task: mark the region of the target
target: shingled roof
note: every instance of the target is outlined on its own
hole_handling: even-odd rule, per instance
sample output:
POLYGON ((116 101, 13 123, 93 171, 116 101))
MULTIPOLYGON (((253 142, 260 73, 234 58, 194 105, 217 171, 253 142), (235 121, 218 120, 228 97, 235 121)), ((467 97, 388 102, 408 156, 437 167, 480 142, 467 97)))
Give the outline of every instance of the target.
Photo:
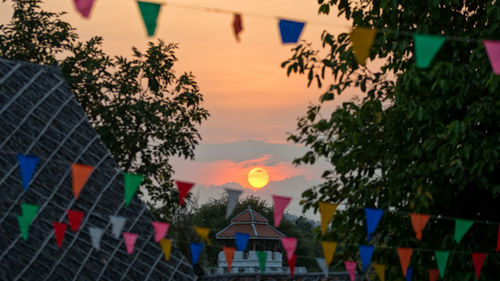
POLYGON ((268 219, 256 212, 249 206, 248 208, 237 215, 231 219, 231 224, 230 224, 216 234, 216 239, 234 239, 234 232, 246 233, 250 234, 250 239, 257 239, 278 240, 285 236, 285 235, 270 225, 268 219))
POLYGON ((0 280, 196 280, 195 275, 189 261, 176 248, 172 249, 170 261, 166 263, 161 248, 154 241, 154 231, 151 224, 152 219, 145 204, 136 196, 127 208, 124 204, 122 172, 89 122, 85 114, 65 82, 60 70, 56 67, 0 59, 0 181, 1 192, 0 203, 0 280), (66 212, 69 208, 86 212, 80 230, 76 232, 67 229, 61 250, 56 246, 52 221, 66 222, 66 212), (124 231, 139 234, 132 255, 127 254, 123 239, 114 239, 110 232, 109 215, 119 215, 128 218, 124 231), (77 200, 73 197, 70 163, 81 163, 91 165, 95 168, 77 200), (28 190, 23 190, 16 156, 18 153, 38 156, 40 160, 28 190), (21 214, 21 203, 38 204, 40 208, 29 230, 28 240, 24 241, 21 237, 16 216, 21 214), (92 246, 88 230, 89 226, 101 227, 106 231, 101 241, 101 249, 97 252, 92 246))

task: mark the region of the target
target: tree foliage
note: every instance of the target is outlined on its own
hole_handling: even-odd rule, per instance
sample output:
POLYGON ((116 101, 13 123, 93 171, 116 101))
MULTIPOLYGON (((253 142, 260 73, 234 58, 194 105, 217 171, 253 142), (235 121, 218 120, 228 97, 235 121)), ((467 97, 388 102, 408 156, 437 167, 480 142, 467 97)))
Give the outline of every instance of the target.
POLYGON ((209 117, 208 111, 201 106, 203 97, 192 73, 176 75, 173 68, 176 61, 175 51, 178 47, 173 43, 168 44, 160 40, 148 43, 147 49, 143 52, 134 47, 132 58, 107 55, 102 49, 102 37, 94 37, 86 42, 79 42, 75 29, 69 24, 61 20, 62 13, 53 13, 42 10, 40 6, 42 0, 16 0, 14 4, 14 13, 10 24, 0 26, 0 57, 9 58, 43 64, 59 64, 68 84, 87 114, 90 120, 115 159, 124 171, 146 175, 145 186, 155 206, 160 206, 160 213, 170 218, 177 205, 177 192, 172 187, 171 177, 173 170, 168 161, 171 156, 194 158, 194 149, 201 138, 196 127, 209 117))
MULTIPOLYGON (((332 12, 351 21, 353 27, 366 27, 379 29, 368 60, 376 60, 382 64, 380 68, 371 63, 369 68, 356 64, 347 33, 335 34, 324 31, 321 38, 324 51, 313 49, 310 43, 304 42, 295 47, 291 58, 283 63, 289 73, 306 73, 309 84, 315 81, 321 86, 327 84, 318 104, 310 106, 305 116, 299 119, 296 133, 289 136, 289 140, 306 145, 310 151, 293 162, 297 164, 312 164, 320 158, 330 162, 333 167, 323 173, 324 183, 303 192, 304 209, 317 208, 317 201, 341 203, 343 207, 337 212, 332 223, 333 229, 323 239, 340 241, 344 246, 334 258, 339 265, 343 259, 359 259, 356 253, 358 244, 367 244, 363 207, 382 208, 386 212, 371 243, 381 247, 405 247, 462 251, 495 252, 498 225, 476 223, 459 245, 453 241, 453 220, 432 218, 427 226, 421 243, 416 240, 408 216, 410 212, 436 214, 461 218, 496 222, 500 222, 500 182, 498 174, 500 163, 500 78, 492 72, 484 47, 479 39, 500 39, 500 7, 496 1, 404 1, 382 0, 375 1, 319 0, 319 13, 328 14, 332 12), (416 69, 413 55, 414 43, 410 33, 419 33, 445 35, 448 39, 428 69, 416 69), (330 106, 336 95, 345 94, 347 89, 355 89, 362 99, 345 103, 324 117, 321 109, 330 106)), ((451 253, 445 280, 471 280, 474 271, 470 254, 451 253)), ((395 248, 376 248, 373 260, 388 265, 388 280, 403 280, 395 248)), ((433 253, 416 249, 411 264, 415 270, 416 280, 427 280, 428 268, 437 268, 433 253)), ((483 280, 498 280, 500 276, 496 264, 500 263, 499 255, 489 255, 482 270, 483 280)))

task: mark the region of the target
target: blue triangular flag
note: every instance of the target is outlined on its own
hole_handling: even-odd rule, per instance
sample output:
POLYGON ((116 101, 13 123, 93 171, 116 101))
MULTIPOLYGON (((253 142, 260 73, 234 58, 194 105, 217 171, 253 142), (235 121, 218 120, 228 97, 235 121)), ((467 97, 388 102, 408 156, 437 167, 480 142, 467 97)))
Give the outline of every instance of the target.
POLYGON ((248 241, 250 237, 250 235, 246 233, 243 233, 235 232, 236 247, 237 251, 243 251, 246 249, 248 241))
POLYGON ((279 26, 281 37, 282 43, 297 43, 299 39, 301 33, 305 25, 305 23, 303 22, 299 22, 281 19, 279 21, 279 26))
POLYGON ((382 216, 384 211, 380 209, 364 208, 366 216, 367 224, 367 233, 368 231, 367 237, 367 241, 371 240, 371 236, 375 231, 378 224, 382 216))
POLYGON ((406 276, 406 281, 411 281, 412 277, 413 270, 412 267, 408 266, 410 267, 407 267, 406 276))
POLYGON ((198 261, 201 254, 202 248, 203 248, 203 244, 199 243, 190 243, 191 254, 192 258, 193 265, 197 264, 198 261))
POLYGON ((20 154, 17 155, 17 156, 20 169, 23 186, 24 190, 26 191, 32 178, 33 174, 40 159, 38 157, 20 154))
POLYGON ((370 264, 373 252, 374 252, 374 246, 372 246, 360 245, 359 248, 363 270, 366 271, 370 264))

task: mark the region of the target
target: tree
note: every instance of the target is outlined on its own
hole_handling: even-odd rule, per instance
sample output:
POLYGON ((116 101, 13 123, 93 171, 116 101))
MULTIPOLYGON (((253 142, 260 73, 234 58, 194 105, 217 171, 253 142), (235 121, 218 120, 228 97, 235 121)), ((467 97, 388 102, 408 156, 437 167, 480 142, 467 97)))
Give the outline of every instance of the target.
POLYGON ((143 52, 134 47, 132 59, 118 56, 112 57, 102 51, 102 37, 94 37, 86 42, 77 42, 78 36, 71 25, 61 20, 62 13, 54 13, 43 11, 40 6, 42 0, 15 0, 14 5, 14 13, 10 24, 0 26, 0 57, 9 58, 43 64, 59 64, 68 84, 85 111, 94 127, 117 162, 124 171, 145 175, 145 185, 154 207, 160 206, 158 214, 171 218, 177 205, 178 197, 176 190, 172 188, 172 168, 168 161, 171 156, 194 158, 194 149, 201 138, 196 127, 209 117, 209 112, 200 105, 204 100, 192 73, 176 75, 173 68, 176 61, 175 51, 178 47, 175 43, 149 42, 147 50, 143 52))
MULTIPOLYGON (((303 209, 316 208, 319 200, 343 204, 334 217, 332 230, 323 239, 340 241, 343 246, 334 256, 338 266, 345 259, 359 259, 357 245, 370 243, 380 247, 375 250, 373 260, 388 265, 388 280, 403 280, 395 247, 405 247, 444 250, 495 252, 498 224, 476 223, 460 244, 453 242, 454 220, 432 218, 426 228, 422 243, 416 240, 407 213, 440 214, 444 216, 494 222, 500 222, 500 181, 498 176, 500 148, 500 78, 492 73, 484 47, 478 39, 499 39, 500 24, 496 20, 500 15, 500 6, 493 1, 379 1, 319 0, 319 13, 328 14, 333 11, 351 21, 353 27, 377 28, 378 32, 370 52, 369 60, 377 59, 383 64, 380 68, 360 66, 356 63, 347 33, 334 34, 324 31, 321 38, 326 56, 311 47, 311 43, 303 42, 294 48, 291 58, 283 63, 290 73, 307 73, 309 85, 316 80, 319 87, 328 82, 319 103, 308 108, 307 114, 299 119, 296 133, 289 136, 289 140, 306 145, 309 150, 301 157, 295 160, 294 164, 312 164, 319 158, 328 160, 333 167, 323 173, 324 182, 303 192, 303 209), (413 56, 414 43, 410 33, 445 35, 448 39, 428 69, 417 69, 413 56), (384 209, 385 213, 371 242, 367 242, 363 206, 384 209), (361 98, 357 101, 347 102, 324 118, 321 109, 329 106, 335 95, 344 94, 347 89, 356 89, 361 98)), ((471 280, 474 273, 470 254, 451 253, 445 280, 471 280)), ((428 268, 437 268, 432 252, 415 249, 411 262, 416 280, 427 280, 428 268)), ((499 255, 489 255, 482 270, 483 280, 496 280, 500 278, 496 264, 500 263, 499 255)))

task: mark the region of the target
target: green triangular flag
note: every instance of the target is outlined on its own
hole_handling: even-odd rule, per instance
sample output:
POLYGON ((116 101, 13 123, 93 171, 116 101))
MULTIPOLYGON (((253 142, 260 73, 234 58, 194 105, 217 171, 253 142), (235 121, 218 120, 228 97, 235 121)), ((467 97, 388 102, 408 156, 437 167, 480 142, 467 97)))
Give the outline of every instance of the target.
POLYGON ((435 251, 435 255, 438 266, 440 276, 443 278, 445 274, 446 267, 449 255, 449 251, 435 251))
POLYGON ((37 205, 25 203, 22 203, 21 207, 22 211, 22 216, 24 220, 28 223, 28 227, 32 222, 37 212, 38 212, 39 206, 37 205))
POLYGON ((445 37, 434 35, 413 34, 414 39, 415 47, 416 66, 419 68, 428 68, 430 65, 434 57, 440 49, 445 41, 445 37))
POLYGON ((156 28, 158 15, 162 4, 146 2, 141 1, 137 1, 143 20, 147 30, 148 36, 153 36, 156 28))
POLYGON ((28 238, 28 232, 30 224, 30 223, 26 221, 26 219, 22 216, 17 216, 18 221, 20 229, 21 234, 23 239, 26 241, 28 238))
POLYGON ((125 198, 125 203, 127 207, 142 182, 144 177, 143 175, 135 174, 124 173, 124 178, 125 198))
POLYGON ((457 243, 459 243, 462 239, 465 234, 469 229, 472 226, 473 222, 472 220, 456 219, 455 228, 455 232, 454 237, 457 243))
POLYGON ((264 273, 265 271, 266 264, 267 260, 267 252, 265 252, 257 251, 256 253, 258 257, 260 270, 261 270, 261 273, 264 273))

